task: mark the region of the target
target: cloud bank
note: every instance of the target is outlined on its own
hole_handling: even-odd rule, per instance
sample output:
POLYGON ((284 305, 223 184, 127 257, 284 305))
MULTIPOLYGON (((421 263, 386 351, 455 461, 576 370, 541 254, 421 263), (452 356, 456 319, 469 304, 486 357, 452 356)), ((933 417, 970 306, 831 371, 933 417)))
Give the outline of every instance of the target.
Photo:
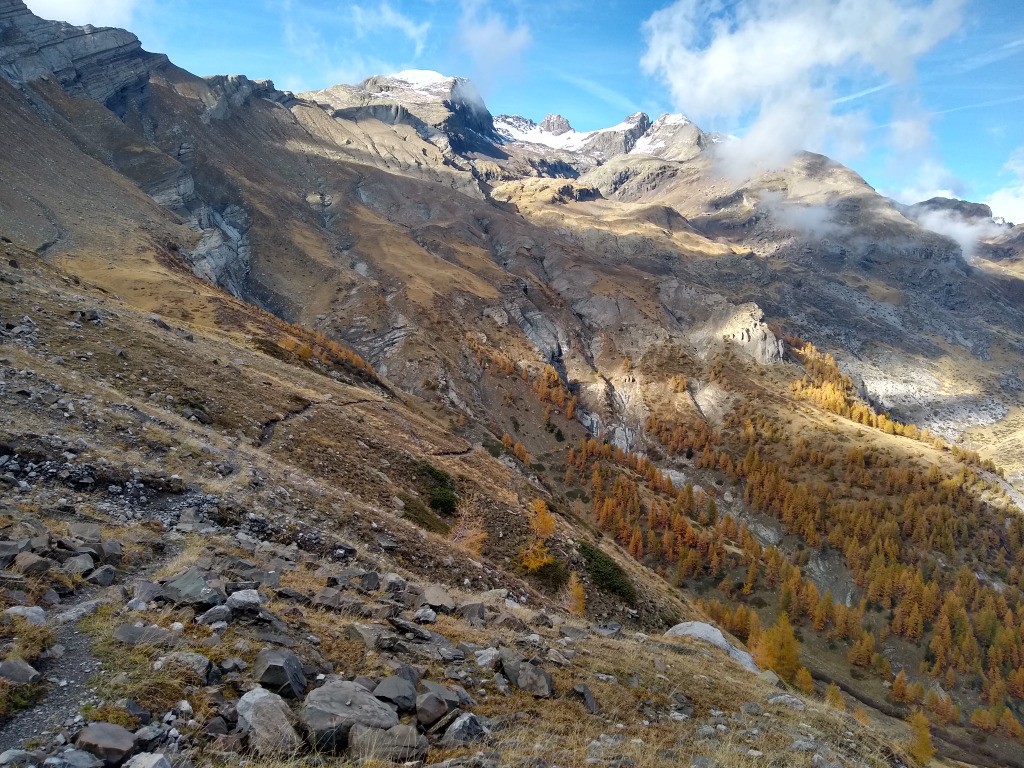
POLYGON ((1004 173, 1011 175, 1014 179, 1010 184, 996 191, 984 201, 992 208, 994 216, 1002 217, 1011 222, 1019 224, 1024 222, 1024 144, 1013 152, 1004 167, 1004 173))
MULTIPOLYGON (((835 108, 849 99, 839 96, 839 85, 876 80, 886 83, 861 90, 871 94, 893 83, 906 86, 912 80, 917 59, 960 27, 965 0, 740 0, 680 0, 653 14, 644 24, 646 47, 641 66, 664 82, 676 107, 699 119, 753 120, 742 140, 724 145, 733 173, 778 166, 802 148, 851 155, 860 149, 869 121, 863 113, 838 112, 835 108)), ((897 142, 921 141, 921 126, 906 123, 895 129, 897 142)))

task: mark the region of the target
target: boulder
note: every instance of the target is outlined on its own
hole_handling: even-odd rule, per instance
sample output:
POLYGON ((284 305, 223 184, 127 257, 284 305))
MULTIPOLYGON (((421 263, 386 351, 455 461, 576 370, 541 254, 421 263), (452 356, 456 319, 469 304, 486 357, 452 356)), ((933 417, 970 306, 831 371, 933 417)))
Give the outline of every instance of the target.
POLYGON ((370 728, 387 730, 399 724, 398 714, 390 707, 376 698, 364 688, 356 683, 335 678, 329 678, 328 682, 308 694, 300 709, 299 718, 308 735, 311 745, 316 749, 327 751, 342 751, 347 744, 350 730, 356 723, 370 728))
POLYGON ((232 610, 226 605, 220 605, 212 607, 195 619, 197 623, 203 625, 209 625, 221 622, 229 622, 232 618, 232 610))
POLYGON ((432 692, 428 692, 417 697, 416 704, 417 721, 426 728, 428 728, 438 721, 448 713, 449 709, 448 703, 444 699, 432 692))
POLYGON ((24 766, 35 766, 38 762, 38 757, 31 752, 24 750, 11 748, 0 753, 0 768, 20 768, 24 766))
POLYGON ((253 674, 256 680, 265 688, 288 698, 300 698, 306 689, 306 681, 303 671, 301 662, 295 654, 285 649, 264 649, 257 656, 253 665, 253 674))
POLYGON ((449 593, 444 588, 437 585, 430 585, 425 588, 422 597, 422 603, 435 610, 444 613, 451 613, 455 611, 456 607, 456 603, 449 593))
POLYGON ((39 577, 44 575, 55 566, 54 561, 44 557, 39 556, 31 552, 21 552, 15 557, 11 567, 16 572, 29 577, 39 577))
POLYGON ((45 609, 35 606, 14 606, 3 611, 7 616, 20 618, 30 625, 35 626, 41 626, 46 623, 45 609))
POLYGON ((14 658, 0 662, 0 678, 16 684, 26 684, 38 682, 42 676, 35 668, 23 660, 14 658))
POLYGON ((61 570, 70 575, 81 575, 93 571, 95 567, 95 563, 91 555, 83 553, 72 557, 65 561, 61 566, 61 570))
POLYGON ((112 636, 117 641, 130 646, 143 645, 148 645, 168 647, 178 645, 181 640, 173 633, 156 625, 138 626, 130 624, 124 624, 115 629, 112 636))
POLYGON ((257 590, 253 589, 245 589, 234 592, 228 596, 225 603, 226 607, 234 611, 247 611, 254 612, 259 610, 261 606, 261 598, 257 590))
POLYGON ((482 741, 490 732, 478 717, 471 713, 463 713, 449 726, 440 742, 444 746, 451 747, 467 745, 482 741))
POLYGON ((583 684, 577 684, 572 690, 570 695, 574 698, 579 699, 590 714, 598 714, 600 710, 595 698, 587 685, 583 684))
POLYGON ((155 664, 155 668, 162 668, 168 666, 176 666, 196 678, 204 685, 209 683, 214 667, 209 658, 201 654, 187 651, 177 651, 160 658, 155 664))
POLYGON ((548 698, 554 694, 554 689, 552 677, 547 671, 538 665, 527 663, 521 665, 516 683, 519 688, 537 698, 548 698))
POLYGON ((463 603, 457 610, 458 615, 471 625, 476 626, 481 626, 485 624, 486 620, 486 610, 485 605, 481 602, 463 603))
POLYGON ((375 688, 372 694, 377 698, 392 703, 397 706, 400 712, 409 712, 415 710, 417 694, 414 685, 407 680, 397 675, 384 678, 375 688))
POLYGON ((119 725, 103 722, 89 724, 79 732, 75 740, 76 747, 94 755, 102 760, 109 766, 118 765, 135 750, 135 738, 131 731, 119 725))
POLYGON ((68 529, 70 534, 73 538, 85 543, 99 543, 102 538, 102 534, 100 526, 94 523, 68 523, 68 529))
POLYGON ((93 755, 81 750, 75 749, 70 749, 53 756, 49 757, 43 762, 44 768, 100 768, 105 764, 93 755))
POLYGON ((419 734, 414 726, 398 724, 386 730, 369 727, 358 723, 351 727, 349 735, 349 748, 351 756, 358 759, 379 760, 394 763, 400 763, 412 761, 421 761, 426 757, 428 746, 427 738, 419 734))
POLYGON ((86 577, 86 581, 97 586, 106 587, 112 585, 117 575, 117 571, 112 565, 104 565, 89 573, 86 577))
POLYGON ((165 755, 157 753, 147 753, 136 754, 125 763, 125 768, 171 768, 171 764, 165 755))
POLYGON ((500 670, 512 684, 517 685, 521 666, 524 664, 525 660, 523 656, 515 650, 507 648, 499 648, 499 664, 500 670))
POLYGON ((791 694, 784 693, 771 696, 766 701, 772 705, 784 706, 795 711, 803 711, 807 708, 805 702, 799 698, 791 694))
POLYGON ((239 728, 248 733, 249 746, 261 756, 287 756, 293 754, 300 748, 302 741, 293 724, 294 717, 283 698, 263 688, 257 688, 248 692, 239 699, 236 706, 239 728))
POLYGON ((205 572, 193 567, 163 584, 163 596, 177 604, 182 604, 211 607, 225 602, 226 596, 221 587, 207 583, 205 572))
POLYGON ((757 674, 759 671, 750 654, 734 646, 726 640, 721 630, 707 623, 695 621, 690 621, 675 625, 665 633, 665 637, 690 637, 710 644, 723 650, 732 658, 747 670, 757 674))

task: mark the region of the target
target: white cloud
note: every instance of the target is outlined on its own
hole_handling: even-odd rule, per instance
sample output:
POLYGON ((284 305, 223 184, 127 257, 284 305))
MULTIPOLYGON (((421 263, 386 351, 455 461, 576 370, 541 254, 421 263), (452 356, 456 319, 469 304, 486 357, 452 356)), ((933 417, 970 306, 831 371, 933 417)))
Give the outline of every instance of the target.
POLYGON ((458 45, 469 57, 472 71, 471 76, 482 91, 486 90, 495 79, 520 68, 522 54, 533 41, 529 26, 520 21, 514 26, 485 6, 483 0, 464 0, 458 26, 458 45))
POLYGON ((741 119, 752 115, 755 121, 741 142, 728 145, 734 158, 768 167, 779 164, 799 149, 838 150, 834 134, 840 132, 839 153, 859 145, 858 133, 868 125, 864 115, 835 114, 833 106, 883 88, 875 85, 849 97, 837 96, 837 83, 884 79, 888 83, 903 83, 911 80, 917 58, 958 29, 965 0, 930 0, 926 2, 902 2, 895 0, 741 0, 729 4, 721 0, 680 0, 654 14, 643 24, 648 44, 641 63, 646 71, 663 79, 677 108, 700 119, 715 118, 741 119))
POLYGON ((1004 171, 1012 175, 1014 179, 1010 184, 992 193, 984 202, 992 208, 994 216, 1002 217, 1009 221, 1016 223, 1024 223, 1024 146, 1020 146, 1013 152, 1004 167, 1004 171))
POLYGON ((973 256, 975 248, 980 241, 994 237, 1004 229, 990 220, 969 220, 952 211, 935 210, 922 213, 916 216, 917 223, 926 229, 947 237, 955 241, 960 246, 963 256, 968 259, 973 256))
POLYGON ((383 29, 394 29, 400 32, 415 44, 415 55, 419 56, 422 52, 431 26, 429 22, 416 23, 412 18, 392 8, 388 2, 382 2, 375 7, 369 7, 354 5, 350 9, 356 34, 361 37, 369 33, 377 32, 383 29))
POLYGON ((77 25, 91 24, 97 26, 130 27, 141 4, 139 0, 27 0, 26 4, 32 12, 44 19, 64 21, 77 25))
POLYGON ((906 171, 901 175, 915 179, 912 183, 906 187, 896 190, 886 190, 884 193, 902 203, 912 204, 936 197, 959 198, 964 194, 963 184, 957 177, 940 163, 932 159, 925 159, 912 172, 906 171))

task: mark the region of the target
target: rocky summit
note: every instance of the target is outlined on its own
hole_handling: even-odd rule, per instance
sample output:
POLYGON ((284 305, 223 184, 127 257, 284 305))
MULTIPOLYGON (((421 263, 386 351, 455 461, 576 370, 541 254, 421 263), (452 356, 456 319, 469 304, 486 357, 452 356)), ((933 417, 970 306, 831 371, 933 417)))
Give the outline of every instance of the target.
POLYGON ((576 131, 566 117, 493 116, 471 81, 416 69, 298 95, 241 75, 198 77, 143 49, 132 33, 41 20, 18 0, 0 3, 0 766, 183 768, 253 764, 396 763, 457 768, 588 766, 914 766, 928 763, 1024 766, 1024 433, 1022 233, 980 204, 937 198, 907 207, 882 197, 851 170, 823 156, 803 152, 783 168, 737 180, 719 170, 728 137, 706 132, 682 115, 633 114, 606 130, 576 131), (968 222, 984 234, 969 247, 934 221, 968 222))

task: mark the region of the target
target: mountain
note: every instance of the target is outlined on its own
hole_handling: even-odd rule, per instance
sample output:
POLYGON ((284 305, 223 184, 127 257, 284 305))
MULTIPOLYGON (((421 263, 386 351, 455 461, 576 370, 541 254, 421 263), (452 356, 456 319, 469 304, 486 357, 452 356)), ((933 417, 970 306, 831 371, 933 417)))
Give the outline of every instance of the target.
POLYGON ((706 133, 682 115, 632 115, 609 129, 578 133, 564 117, 493 116, 469 80, 416 69, 298 95, 240 74, 200 78, 143 49, 131 33, 39 20, 18 0, 0 0, 0 246, 3 250, 0 457, 4 623, 3 704, 23 710, 2 726, 4 745, 39 735, 53 718, 61 732, 21 759, 35 765, 72 742, 117 764, 138 748, 197 759, 318 746, 351 754, 456 765, 673 763, 701 758, 728 765, 775 755, 799 764, 912 765, 906 718, 922 707, 943 760, 1020 766, 1019 720, 1024 702, 1021 353, 1024 330, 1017 231, 963 200, 900 208, 833 159, 803 152, 786 167, 736 180, 719 170, 730 138, 706 133), (918 220, 938 211, 984 226, 975 252, 918 220), (92 684, 62 661, 54 645, 100 669, 92 684), (84 718, 133 730, 69 725, 87 696, 84 718), (69 686, 41 686, 34 665, 69 686))

